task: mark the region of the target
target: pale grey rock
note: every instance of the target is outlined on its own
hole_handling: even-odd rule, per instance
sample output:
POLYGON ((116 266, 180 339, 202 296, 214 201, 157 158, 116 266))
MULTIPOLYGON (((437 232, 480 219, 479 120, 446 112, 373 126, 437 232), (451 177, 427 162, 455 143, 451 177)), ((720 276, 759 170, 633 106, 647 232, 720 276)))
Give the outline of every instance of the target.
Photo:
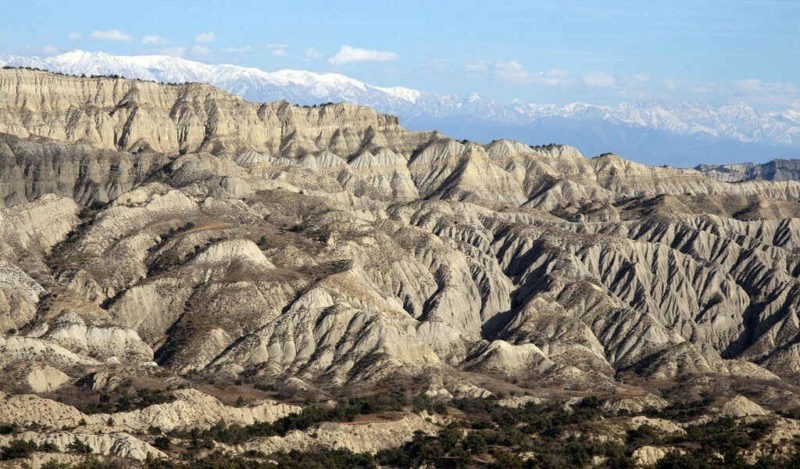
POLYGON ((149 444, 136 437, 126 433, 116 433, 93 434, 78 432, 69 432, 63 431, 59 432, 43 433, 31 431, 27 431, 16 435, 0 435, 0 445, 6 446, 12 439, 16 438, 40 444, 53 444, 60 452, 67 452, 70 444, 72 444, 77 440, 87 445, 93 454, 117 456, 128 460, 143 461, 149 457, 154 458, 164 458, 166 455, 149 444))
POLYGON ((70 381, 70 377, 61 371, 48 365, 32 365, 25 378, 25 382, 32 392, 37 393, 46 393, 56 390, 66 383, 70 381))
POLYGON ((175 401, 163 404, 157 404, 138 410, 108 414, 89 415, 86 419, 89 425, 104 425, 109 418, 114 422, 114 427, 124 428, 128 431, 145 431, 151 427, 157 427, 165 431, 177 430, 206 429, 219 422, 225 422, 229 424, 250 425, 259 422, 270 423, 280 418, 300 411, 301 407, 270 401, 258 401, 243 407, 226 406, 215 398, 193 389, 174 390, 175 401))
POLYGON ((765 416, 770 414, 770 412, 751 400, 741 395, 736 395, 731 399, 722 404, 719 410, 720 414, 736 418, 755 416, 765 416))
POLYGON ((140 339, 139 335, 133 330, 111 325, 98 325, 88 324, 76 314, 71 312, 65 312, 56 318, 45 333, 37 337, 59 345, 79 354, 88 355, 99 360, 105 360, 115 357, 128 363, 136 363, 152 361, 153 356, 153 350, 140 339))
MULTIPOLYGON (((504 389, 531 391, 543 401, 563 389, 612 395, 605 410, 634 413, 667 405, 640 383, 689 383, 697 391, 718 379, 779 387, 800 377, 797 337, 800 332, 800 182, 755 180, 735 184, 708 177, 701 171, 639 165, 611 154, 588 160, 570 146, 535 147, 502 139, 487 145, 452 140, 434 132, 416 133, 402 129, 395 118, 347 104, 304 109, 284 103, 254 105, 204 85, 169 86, 103 78, 81 79, 20 70, 0 70, 0 132, 0 165, 4 206, 0 215, 0 364, 11 372, 35 360, 74 376, 99 393, 119 390, 119 369, 175 384, 189 381, 267 383, 282 391, 308 397, 345 388, 366 391, 407 384, 441 398, 497 394, 504 389)), ((217 419, 246 423, 272 418, 272 410, 232 409, 206 397, 183 396, 176 402, 113 417, 130 428, 209 426, 217 419)), ((336 428, 328 436, 352 439, 349 447, 373 450, 359 430, 336 428)), ((268 439, 263 448, 305 448, 313 437, 301 431, 291 445, 268 439)), ((408 433, 387 436, 385 443, 404 441, 408 433)), ((47 378, 39 389, 54 389, 47 378)), ((75 415, 61 408, 66 422, 75 415)))
POLYGON ((276 451, 307 450, 317 446, 347 449, 354 452, 375 453, 383 449, 395 448, 412 439, 416 431, 425 434, 435 434, 439 429, 440 419, 426 414, 415 414, 411 413, 396 419, 346 423, 324 423, 305 431, 291 431, 284 437, 276 437, 258 438, 241 446, 232 449, 235 453, 250 450, 262 451, 268 454, 276 451))
POLYGON ((633 460, 636 467, 650 467, 654 465, 663 458, 674 451, 682 453, 685 451, 681 449, 667 446, 666 447, 652 446, 648 445, 639 448, 634 451, 632 455, 633 460))

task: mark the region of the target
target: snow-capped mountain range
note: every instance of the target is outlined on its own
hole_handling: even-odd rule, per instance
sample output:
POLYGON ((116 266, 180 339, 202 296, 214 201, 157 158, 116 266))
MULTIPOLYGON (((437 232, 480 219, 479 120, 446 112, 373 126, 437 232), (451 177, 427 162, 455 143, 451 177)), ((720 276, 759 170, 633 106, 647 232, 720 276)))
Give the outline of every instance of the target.
POLYGON ((793 110, 763 113, 742 104, 717 107, 693 104, 664 105, 649 103, 627 103, 611 106, 577 103, 562 105, 496 101, 475 94, 467 96, 443 95, 402 87, 378 87, 341 74, 291 70, 269 71, 227 64, 211 65, 176 57, 159 55, 120 56, 97 52, 73 51, 50 57, 0 57, 0 65, 33 67, 75 75, 115 75, 164 82, 203 82, 211 84, 252 101, 273 101, 283 99, 300 104, 314 104, 343 101, 370 106, 381 112, 398 115, 406 126, 417 129, 434 127, 456 137, 482 141, 497 138, 515 138, 532 144, 562 142, 573 144, 588 154, 612 151, 643 162, 688 165, 721 161, 761 161, 777 157, 800 157, 800 112, 793 110))

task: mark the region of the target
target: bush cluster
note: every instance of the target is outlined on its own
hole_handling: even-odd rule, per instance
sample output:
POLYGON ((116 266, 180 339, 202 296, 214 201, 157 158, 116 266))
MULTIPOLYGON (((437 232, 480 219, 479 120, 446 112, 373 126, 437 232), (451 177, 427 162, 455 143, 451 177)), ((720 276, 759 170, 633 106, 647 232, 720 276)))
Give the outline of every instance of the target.
MULTIPOLYGON (((246 468, 313 468, 434 467, 487 467, 501 469, 534 468, 562 469, 580 467, 633 468, 633 451, 646 445, 669 446, 678 449, 658 462, 656 468, 706 468, 717 467, 738 468, 747 466, 740 455, 771 431, 772 423, 768 420, 747 421, 724 417, 684 427, 686 434, 670 434, 648 424, 627 432, 625 439, 620 441, 592 438, 600 421, 616 417, 602 411, 602 401, 591 396, 570 406, 557 404, 539 405, 530 403, 519 408, 507 408, 490 399, 466 399, 451 401, 449 407, 426 398, 395 394, 338 399, 335 405, 309 405, 297 414, 286 416, 270 424, 262 423, 247 426, 218 424, 209 429, 165 434, 155 426, 148 431, 156 437, 153 445, 165 451, 186 447, 186 443, 178 440, 189 440, 188 451, 181 450, 182 460, 149 460, 144 464, 147 469, 246 468), (410 441, 399 447, 380 451, 375 455, 354 453, 348 450, 317 448, 306 451, 280 452, 268 455, 253 451, 236 456, 214 450, 217 442, 233 445, 261 436, 282 436, 293 430, 304 430, 324 421, 351 421, 361 415, 410 410, 448 413, 452 421, 432 436, 418 431, 410 441)), ((684 418, 706 408, 710 401, 706 400, 676 404, 658 413, 676 418, 684 418)), ((28 442, 18 441, 1 452, 4 458, 23 457, 38 448, 28 442)), ((788 460, 760 459, 755 466, 761 468, 800 467, 800 455, 788 460)), ((88 457, 86 468, 112 467, 88 457)), ((83 453, 76 442, 70 451, 83 453)))
POLYGON ((140 388, 132 392, 127 392, 116 395, 100 394, 98 403, 90 403, 84 406, 81 410, 88 414, 124 412, 139 409, 153 405, 171 402, 175 399, 171 393, 161 390, 154 390, 146 388, 140 388))
POLYGON ((54 452, 59 449, 50 443, 38 444, 32 441, 16 439, 11 441, 8 445, 0 449, 0 460, 5 461, 9 460, 29 457, 32 453, 37 451, 48 452, 54 452))

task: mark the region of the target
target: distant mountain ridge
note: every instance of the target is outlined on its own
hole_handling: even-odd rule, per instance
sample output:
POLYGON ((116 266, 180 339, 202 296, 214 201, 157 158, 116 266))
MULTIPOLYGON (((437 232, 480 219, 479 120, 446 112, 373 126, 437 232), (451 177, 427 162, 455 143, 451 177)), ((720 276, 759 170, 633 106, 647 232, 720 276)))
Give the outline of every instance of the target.
POLYGON ((97 52, 74 51, 46 58, 32 57, 0 57, 0 64, 8 66, 27 66, 76 75, 115 75, 165 82, 201 82, 208 83, 252 101, 274 101, 284 99, 294 103, 308 105, 343 101, 369 106, 381 112, 397 115, 406 126, 417 130, 435 128, 455 137, 486 141, 498 137, 511 138, 534 144, 553 142, 569 142, 589 155, 612 151, 642 162, 680 166, 733 161, 763 161, 777 157, 791 158, 800 155, 800 112, 793 110, 763 113, 742 104, 717 107, 692 104, 665 105, 642 103, 627 103, 611 106, 577 103, 562 105, 527 103, 521 101, 501 102, 473 94, 469 96, 443 95, 402 87, 378 87, 341 74, 291 70, 268 71, 233 65, 210 65, 177 57, 158 55, 120 56, 97 52))
POLYGON ((800 180, 800 160, 791 160, 777 159, 762 164, 750 163, 713 165, 699 165, 695 168, 708 177, 724 182, 738 182, 758 180, 779 181, 783 181, 800 180))

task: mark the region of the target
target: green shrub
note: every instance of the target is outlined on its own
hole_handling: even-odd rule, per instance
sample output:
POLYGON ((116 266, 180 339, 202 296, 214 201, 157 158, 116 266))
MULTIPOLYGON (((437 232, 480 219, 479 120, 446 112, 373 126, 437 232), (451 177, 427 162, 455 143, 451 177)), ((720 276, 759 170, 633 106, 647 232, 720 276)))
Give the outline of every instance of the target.
POLYGON ((0 460, 9 460, 29 457, 32 453, 38 450, 38 446, 35 442, 24 440, 18 440, 16 439, 11 441, 8 445, 0 450, 0 460))
POLYGON ((91 447, 86 443, 76 438, 67 446, 69 451, 81 454, 90 454, 92 451, 91 447))
POLYGON ((153 446, 158 449, 164 451, 168 451, 171 447, 171 441, 169 437, 163 435, 158 437, 154 441, 153 446))
POLYGON ((17 425, 15 424, 3 424, 1 425, 0 426, 0 434, 4 434, 3 435, 15 433, 18 429, 17 425))
POLYGON ((463 447, 468 451, 473 454, 482 454, 487 450, 488 446, 485 438, 478 432, 471 432, 463 439, 463 447))

